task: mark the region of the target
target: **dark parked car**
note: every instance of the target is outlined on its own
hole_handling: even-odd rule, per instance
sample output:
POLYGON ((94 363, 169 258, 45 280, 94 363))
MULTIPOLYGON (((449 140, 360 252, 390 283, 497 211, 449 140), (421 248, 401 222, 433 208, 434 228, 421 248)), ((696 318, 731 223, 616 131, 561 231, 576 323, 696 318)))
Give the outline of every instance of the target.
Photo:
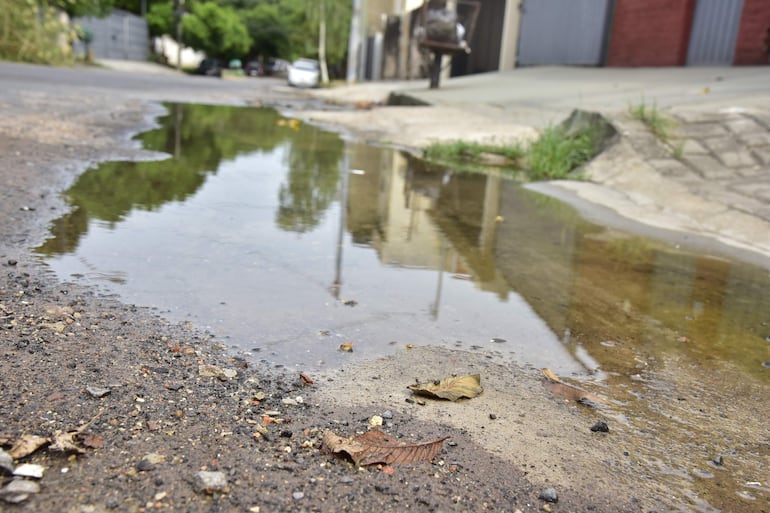
POLYGON ((244 67, 244 73, 248 76, 255 77, 264 75, 263 65, 258 61, 249 61, 244 67))
POLYGON ((221 77, 224 64, 219 59, 211 58, 204 58, 201 62, 196 70, 196 74, 207 76, 212 76, 221 77))
POLYGON ((264 75, 269 76, 286 76, 289 66, 289 62, 285 60, 281 59, 269 59, 263 66, 263 71, 264 75))

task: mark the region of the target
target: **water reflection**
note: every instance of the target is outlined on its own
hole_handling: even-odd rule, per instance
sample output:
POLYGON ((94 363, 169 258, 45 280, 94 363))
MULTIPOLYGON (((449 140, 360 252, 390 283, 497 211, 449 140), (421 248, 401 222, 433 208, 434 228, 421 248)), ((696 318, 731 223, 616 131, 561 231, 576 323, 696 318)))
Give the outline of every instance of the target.
POLYGON ((111 162, 84 173, 68 193, 73 211, 55 223, 51 238, 40 248, 56 271, 102 283, 140 303, 156 305, 178 314, 188 313, 229 336, 242 348, 262 348, 274 361, 307 365, 340 361, 335 344, 318 335, 319 331, 345 338, 367 339, 372 346, 361 355, 371 356, 392 350, 388 342, 431 342, 484 349, 537 365, 545 364, 568 372, 635 372, 646 355, 674 354, 732 362, 759 379, 767 379, 770 296, 767 271, 694 253, 590 224, 561 202, 525 190, 499 174, 465 174, 428 166, 399 152, 344 142, 336 135, 283 119, 273 110, 172 104, 160 127, 139 136, 146 148, 173 154, 173 158, 152 162, 111 162), (490 342, 493 337, 511 342, 503 346, 490 342))

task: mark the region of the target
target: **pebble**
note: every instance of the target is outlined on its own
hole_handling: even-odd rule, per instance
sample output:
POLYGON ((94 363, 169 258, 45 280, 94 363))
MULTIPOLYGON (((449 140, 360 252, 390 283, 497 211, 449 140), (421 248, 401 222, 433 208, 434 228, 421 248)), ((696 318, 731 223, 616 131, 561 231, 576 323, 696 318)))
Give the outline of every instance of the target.
POLYGON ((546 488, 540 493, 539 498, 540 499, 550 503, 558 503, 558 495, 557 491, 553 488, 546 488))
POLYGON ((713 463, 718 466, 722 466, 724 463, 723 456, 721 455, 719 455, 712 460, 713 463))
POLYGON ((21 464, 14 470, 13 474, 20 477, 26 477, 40 479, 42 478, 45 469, 41 465, 33 464, 21 464))
POLYGON ((196 492, 203 493, 212 494, 216 492, 223 492, 227 490, 228 486, 227 479, 224 473, 217 471, 200 471, 195 474, 193 485, 196 492))
POLYGON ((391 410, 385 410, 381 415, 383 419, 391 419, 393 418, 393 414, 391 410))
POLYGON ((589 429, 593 432, 600 432, 607 433, 609 432, 609 428, 606 422, 602 421, 598 421, 589 429))
POLYGON ((111 389, 107 388, 91 386, 86 386, 86 392, 93 397, 97 398, 101 398, 111 393, 111 389))
POLYGON ((9 454, 1 449, 0 450, 0 471, 8 474, 12 474, 14 469, 13 460, 9 454))
POLYGON ((36 494, 40 492, 40 488, 39 484, 33 481, 20 479, 16 479, 8 483, 4 488, 0 489, 0 498, 9 503, 17 504, 27 500, 31 494, 36 494))
POLYGON ((304 493, 302 492, 293 492, 292 494, 292 498, 295 500, 300 500, 304 498, 304 493))

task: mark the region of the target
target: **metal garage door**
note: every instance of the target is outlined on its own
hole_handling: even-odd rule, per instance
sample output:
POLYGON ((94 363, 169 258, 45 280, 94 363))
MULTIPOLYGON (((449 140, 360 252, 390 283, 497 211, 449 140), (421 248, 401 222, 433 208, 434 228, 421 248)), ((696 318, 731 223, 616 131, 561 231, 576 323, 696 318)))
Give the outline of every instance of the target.
POLYGON ((602 65, 606 37, 609 0, 523 0, 517 62, 518 65, 602 65))
POLYGON ((694 17, 688 50, 687 65, 731 65, 733 61, 737 36, 743 4, 743 0, 698 0, 694 17))

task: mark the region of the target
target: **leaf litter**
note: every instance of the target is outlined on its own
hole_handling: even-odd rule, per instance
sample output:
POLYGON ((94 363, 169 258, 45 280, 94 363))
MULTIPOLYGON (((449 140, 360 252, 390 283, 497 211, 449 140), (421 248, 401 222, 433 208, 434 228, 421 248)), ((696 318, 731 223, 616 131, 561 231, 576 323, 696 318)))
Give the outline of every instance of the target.
POLYGON ((348 438, 342 437, 330 431, 326 431, 323 436, 323 446, 332 453, 346 453, 353 461, 356 466, 365 466, 375 464, 391 465, 417 463, 430 463, 438 454, 448 436, 427 442, 409 443, 400 440, 379 430, 373 430, 348 438))
POLYGON ((553 394, 568 400, 590 405, 593 404, 607 404, 606 400, 598 396, 569 383, 565 382, 549 368, 543 368, 541 371, 546 380, 546 388, 553 394))
POLYGON ((452 401, 456 401, 463 398, 471 399, 477 396, 483 392, 483 388, 480 384, 480 374, 456 376, 443 379, 439 381, 426 382, 408 386, 407 388, 416 394, 436 399, 444 399, 452 401))

